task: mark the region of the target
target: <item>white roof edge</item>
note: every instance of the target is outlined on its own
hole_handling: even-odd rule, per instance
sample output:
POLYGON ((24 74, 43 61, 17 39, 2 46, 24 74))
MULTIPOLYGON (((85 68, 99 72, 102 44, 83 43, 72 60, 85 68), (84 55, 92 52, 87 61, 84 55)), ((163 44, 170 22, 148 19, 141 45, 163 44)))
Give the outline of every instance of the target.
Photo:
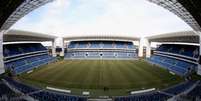
POLYGON ((150 36, 144 37, 147 39, 154 39, 163 38, 176 37, 189 36, 197 36, 199 35, 194 32, 194 31, 190 30, 192 31, 183 31, 177 32, 173 32, 162 34, 150 36))
POLYGON ((83 39, 92 40, 125 40, 136 41, 140 40, 140 37, 134 37, 128 36, 124 36, 110 35, 91 35, 85 36, 87 35, 83 36, 85 35, 81 36, 65 36, 63 37, 65 41, 66 40, 85 40, 83 39))
POLYGON ((8 30, 7 33, 3 34, 6 35, 13 35, 26 36, 35 37, 46 38, 53 39, 57 38, 57 36, 45 34, 45 33, 34 32, 30 31, 20 30, 14 29, 10 29, 12 30, 8 30))

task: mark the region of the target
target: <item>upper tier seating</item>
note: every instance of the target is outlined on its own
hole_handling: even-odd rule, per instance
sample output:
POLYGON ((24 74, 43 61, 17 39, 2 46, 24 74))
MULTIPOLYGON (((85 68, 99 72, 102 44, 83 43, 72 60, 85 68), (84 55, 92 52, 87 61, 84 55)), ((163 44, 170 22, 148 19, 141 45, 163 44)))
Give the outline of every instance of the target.
POLYGON ((72 41, 68 46, 68 48, 89 48, 89 49, 92 48, 117 48, 130 49, 134 49, 134 46, 132 42, 128 42, 114 41, 115 42, 111 41, 72 41))
POLYGON ((88 42, 89 46, 88 48, 101 48, 101 44, 102 43, 98 42, 94 41, 96 42, 88 42))
POLYGON ((77 44, 77 48, 86 48, 88 44, 87 42, 80 42, 77 44))
POLYGON ((42 51, 48 50, 43 46, 41 45, 43 44, 37 43, 23 43, 21 44, 7 44, 3 45, 3 53, 4 57, 12 56, 22 54, 33 52, 42 51))
POLYGON ((109 42, 103 42, 103 48, 115 48, 115 44, 113 42, 107 41, 109 42))
POLYGON ((122 42, 116 42, 116 48, 128 48, 128 43, 122 42))
POLYGON ((152 55, 150 59, 149 59, 152 63, 157 64, 163 67, 172 71, 172 72, 176 72, 175 73, 180 75, 183 76, 188 72, 190 68, 192 69, 196 69, 194 68, 198 65, 195 64, 180 60, 176 59, 163 56, 156 55, 152 55))
POLYGON ((64 94, 65 93, 60 93, 44 90, 38 88, 32 87, 16 81, 10 78, 5 78, 5 79, 11 86, 15 88, 21 92, 25 94, 27 94, 37 100, 42 101, 87 101, 87 97, 76 96, 64 94))
POLYGON ((130 50, 135 48, 132 42, 118 41, 72 41, 68 46, 69 51, 65 54, 65 58, 75 58, 80 59, 84 58, 99 59, 101 58, 106 59, 124 59, 129 58, 129 59, 137 57, 137 55, 136 50, 130 50), (69 50, 71 49, 79 49, 77 50, 69 50), (91 49, 92 50, 87 50, 87 49, 91 49), (118 50, 118 52, 116 51, 113 50, 118 50))
POLYGON ((128 43, 128 48, 130 49, 134 49, 134 47, 133 43, 128 43))
POLYGON ((158 48, 155 50, 158 51, 172 53, 182 55, 195 58, 198 58, 199 54, 199 47, 197 46, 189 45, 185 45, 171 44, 163 44, 158 48))
POLYGON ((76 45, 79 43, 75 42, 71 42, 68 46, 68 48, 76 48, 76 45))

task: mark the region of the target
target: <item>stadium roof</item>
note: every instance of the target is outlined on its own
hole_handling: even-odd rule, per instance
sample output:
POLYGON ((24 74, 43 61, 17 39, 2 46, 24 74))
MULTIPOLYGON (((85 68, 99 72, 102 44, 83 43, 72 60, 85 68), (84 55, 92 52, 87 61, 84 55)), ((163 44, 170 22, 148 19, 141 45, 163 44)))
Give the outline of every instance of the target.
POLYGON ((182 19, 195 30, 197 31, 201 31, 201 0, 149 0, 149 1, 161 6, 165 8, 166 9, 167 9, 171 12, 172 12, 182 19))
MULTIPOLYGON (((53 0, 0 0, 0 30, 6 30, 10 28, 14 23, 27 14, 33 10, 53 0)), ((181 18, 195 30, 197 31, 201 31, 201 9, 201 0, 147 0, 149 1, 159 5, 167 9, 175 14, 181 18)))
POLYGON ((6 30, 8 29, 16 22, 21 18, 33 10, 53 0, 0 0, 0 30, 6 30))
POLYGON ((163 34, 157 35, 146 37, 150 42, 174 42, 189 43, 199 43, 199 35, 197 34, 193 31, 184 31, 180 32, 176 32, 163 34))
POLYGON ((69 41, 73 41, 80 40, 78 41, 85 40, 105 40, 120 41, 138 41, 141 39, 138 37, 132 37, 118 36, 104 35, 98 35, 96 36, 76 36, 68 37, 64 37, 63 36, 64 40, 69 41))
POLYGON ((30 32, 28 31, 14 30, 10 30, 2 36, 4 37, 3 40, 5 42, 11 42, 26 41, 41 41, 39 42, 48 41, 54 41, 54 39, 58 37, 50 35, 49 35, 41 33, 30 32))

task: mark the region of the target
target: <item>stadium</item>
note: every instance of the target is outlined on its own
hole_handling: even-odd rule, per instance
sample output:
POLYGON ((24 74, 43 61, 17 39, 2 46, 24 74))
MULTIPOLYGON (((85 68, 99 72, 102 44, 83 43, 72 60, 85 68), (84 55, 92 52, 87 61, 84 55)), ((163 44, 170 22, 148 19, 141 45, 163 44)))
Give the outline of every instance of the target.
POLYGON ((200 67, 201 61, 200 55, 201 51, 201 20, 201 12, 200 1, 184 0, 148 0, 148 1, 164 8, 175 14, 188 24, 193 30, 167 33, 160 33, 156 35, 147 36, 144 38, 133 35, 132 37, 117 35, 97 35, 63 36, 60 41, 62 47, 58 47, 56 43, 58 37, 53 35, 31 31, 17 30, 11 29, 11 26, 24 16, 36 9, 52 1, 50 0, 1 0, 0 3, 0 31, 0 101, 201 101, 201 65, 200 67), (41 43, 46 42, 51 43, 51 47, 47 48, 41 43), (159 43, 155 49, 151 45, 154 43, 159 43), (143 46, 143 42, 145 42, 145 46, 143 46))

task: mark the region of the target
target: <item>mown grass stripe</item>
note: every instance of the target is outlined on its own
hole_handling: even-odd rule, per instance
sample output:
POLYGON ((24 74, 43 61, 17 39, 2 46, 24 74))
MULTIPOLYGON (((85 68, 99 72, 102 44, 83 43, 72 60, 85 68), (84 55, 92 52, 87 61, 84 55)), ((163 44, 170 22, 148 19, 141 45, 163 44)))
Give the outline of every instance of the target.
POLYGON ((179 82, 183 80, 179 77, 175 75, 170 74, 169 72, 156 66, 147 63, 147 62, 139 60, 133 61, 135 60, 128 60, 124 61, 118 60, 68 60, 66 61, 61 61, 54 63, 46 65, 41 68, 34 70, 34 72, 29 74, 23 74, 18 77, 25 81, 33 83, 31 84, 41 85, 45 86, 44 85, 56 87, 61 88, 72 89, 76 91, 76 92, 80 90, 78 89, 84 90, 88 90, 93 92, 93 94, 102 95, 108 94, 109 95, 115 94, 119 95, 120 94, 125 93, 131 90, 138 90, 144 88, 153 88, 151 87, 162 88, 179 82), (107 92, 103 91, 104 86, 110 89, 111 90, 107 92))

